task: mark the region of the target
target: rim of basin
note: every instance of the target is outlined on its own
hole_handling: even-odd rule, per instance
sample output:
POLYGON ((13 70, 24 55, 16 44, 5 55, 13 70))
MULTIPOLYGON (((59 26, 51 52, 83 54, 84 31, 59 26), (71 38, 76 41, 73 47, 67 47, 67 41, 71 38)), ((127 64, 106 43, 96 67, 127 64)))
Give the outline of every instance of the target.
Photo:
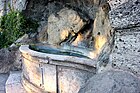
POLYGON ((90 59, 82 57, 79 57, 66 55, 52 54, 40 52, 33 50, 29 48, 29 45, 21 45, 19 49, 21 53, 28 54, 28 55, 40 58, 48 58, 52 60, 54 60, 66 62, 71 62, 79 64, 87 65, 91 66, 96 67, 96 64, 97 60, 95 59, 90 59))

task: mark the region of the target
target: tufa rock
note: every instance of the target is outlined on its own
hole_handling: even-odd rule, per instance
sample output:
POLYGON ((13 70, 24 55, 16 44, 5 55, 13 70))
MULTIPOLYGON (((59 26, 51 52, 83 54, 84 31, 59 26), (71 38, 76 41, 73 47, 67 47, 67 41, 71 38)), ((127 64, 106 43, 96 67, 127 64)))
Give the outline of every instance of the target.
POLYGON ((113 40, 113 32, 114 32, 110 24, 109 20, 108 13, 110 9, 109 4, 107 3, 103 3, 105 4, 102 4, 99 8, 98 12, 96 13, 96 17, 94 21, 94 24, 92 33, 94 38, 94 42, 95 52, 98 56, 97 70, 98 68, 99 70, 101 66, 106 66, 107 62, 108 64, 109 55, 112 49, 111 46, 112 48, 113 40))
POLYGON ((109 5, 107 3, 103 4, 100 8, 99 6, 99 10, 96 14, 96 17, 94 21, 93 32, 92 31, 94 38, 95 36, 95 48, 98 50, 102 48, 105 43, 106 43, 109 38, 110 34, 110 32, 112 29, 110 25, 109 18, 108 20, 109 5))
POLYGON ((87 22, 83 19, 81 19, 81 18, 77 12, 71 9, 65 8, 63 9, 56 14, 53 14, 49 16, 48 21, 48 27, 47 31, 48 35, 48 43, 54 45, 58 45, 69 37, 70 35, 73 36, 81 30, 86 23, 87 22))

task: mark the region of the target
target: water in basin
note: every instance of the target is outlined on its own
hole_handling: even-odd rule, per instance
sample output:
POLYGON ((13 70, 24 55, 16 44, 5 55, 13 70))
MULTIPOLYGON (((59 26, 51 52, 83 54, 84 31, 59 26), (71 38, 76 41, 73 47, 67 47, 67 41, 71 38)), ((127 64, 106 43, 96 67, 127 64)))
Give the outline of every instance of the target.
POLYGON ((55 48, 47 46, 35 45, 30 45, 29 48, 36 51, 50 54, 63 55, 73 56, 77 57, 88 58, 90 58, 84 55, 82 55, 82 52, 75 51, 71 50, 67 50, 59 48, 55 48))

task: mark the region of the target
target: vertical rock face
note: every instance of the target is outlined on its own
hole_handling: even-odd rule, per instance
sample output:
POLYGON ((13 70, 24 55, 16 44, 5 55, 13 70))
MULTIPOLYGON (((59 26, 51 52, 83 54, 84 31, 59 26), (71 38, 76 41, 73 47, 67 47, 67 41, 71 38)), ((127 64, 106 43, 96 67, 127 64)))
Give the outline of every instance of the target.
POLYGON ((105 65, 104 66, 108 63, 109 55, 112 49, 113 39, 114 36, 113 35, 114 30, 112 28, 110 23, 108 14, 110 10, 110 7, 108 3, 105 3, 101 5, 100 6, 97 13, 96 12, 96 17, 94 21, 93 29, 92 33, 94 38, 94 43, 95 51, 93 53, 95 52, 98 57, 98 62, 97 66, 98 70, 101 66, 105 65))
POLYGON ((93 32, 94 33, 92 33, 95 38, 95 48, 100 51, 99 49, 101 49, 104 44, 108 41, 109 38, 110 40, 109 35, 110 37, 110 32, 112 29, 110 25, 109 18, 108 17, 108 13, 110 9, 108 4, 106 4, 108 3, 104 4, 101 6, 96 14, 96 17, 94 21, 93 32))
POLYGON ((15 9, 21 11, 26 9, 26 6, 28 2, 26 1, 28 0, 11 0, 11 4, 14 8, 15 9))
POLYGON ((4 8, 5 0, 1 0, 0 3, 0 15, 1 17, 4 13, 4 8))
POLYGON ((28 0, 0 0, 0 16, 4 16, 3 15, 9 12, 9 5, 16 10, 22 11, 22 10, 26 9, 27 1, 28 0))
POLYGON ((129 0, 129 1, 119 6, 115 9, 110 11, 110 19, 112 27, 114 27, 116 30, 115 35, 115 39, 113 51, 110 57, 110 62, 114 63, 113 64, 113 68, 118 69, 125 70, 131 72, 136 75, 139 76, 140 76, 140 59, 139 55, 140 45, 140 18, 140 4, 139 0, 129 0))
POLYGON ((66 8, 63 9, 55 15, 54 14, 50 15, 50 17, 48 19, 48 27, 47 31, 48 35, 48 43, 54 45, 58 45, 60 44, 70 36, 75 36, 75 34, 79 32, 83 27, 86 23, 87 22, 83 19, 81 19, 81 18, 76 11, 66 8))
POLYGON ((134 73, 136 75, 140 76, 140 55, 139 57, 140 53, 140 28, 138 27, 139 28, 134 28, 122 30, 117 30, 117 32, 115 34, 115 41, 114 45, 113 52, 110 57, 110 61, 113 63, 113 67, 116 69, 119 69, 128 71, 134 73))
POLYGON ((130 0, 108 0, 109 6, 110 4, 111 9, 115 9, 116 8, 124 3, 128 2, 130 0))
POLYGON ((135 26, 140 26, 140 1, 138 0, 129 0, 129 1, 119 6, 115 9, 110 11, 109 15, 110 17, 111 26, 115 28, 121 29, 126 28, 130 28, 131 26, 131 28, 135 26))

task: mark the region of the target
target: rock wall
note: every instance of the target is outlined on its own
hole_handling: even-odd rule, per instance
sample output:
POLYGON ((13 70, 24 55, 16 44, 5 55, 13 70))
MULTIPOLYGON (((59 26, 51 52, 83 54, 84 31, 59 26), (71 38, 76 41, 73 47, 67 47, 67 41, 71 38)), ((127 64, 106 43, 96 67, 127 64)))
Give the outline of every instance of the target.
POLYGON ((0 0, 0 16, 2 16, 8 12, 9 10, 9 6, 8 8, 9 5, 15 9, 16 10, 22 11, 22 10, 26 9, 26 7, 27 1, 25 0, 0 0))
POLYGON ((116 29, 115 34, 115 38, 114 47, 112 53, 110 57, 110 62, 112 62, 112 64, 113 68, 127 71, 131 72, 136 75, 139 76, 140 76, 140 42, 140 8, 140 1, 138 0, 129 0, 129 1, 119 6, 115 9, 111 10, 109 14, 110 14, 110 20, 112 27, 116 29))
POLYGON ((6 0, 0 0, 0 16, 1 16, 5 13, 5 9, 4 9, 6 2, 6 0))

